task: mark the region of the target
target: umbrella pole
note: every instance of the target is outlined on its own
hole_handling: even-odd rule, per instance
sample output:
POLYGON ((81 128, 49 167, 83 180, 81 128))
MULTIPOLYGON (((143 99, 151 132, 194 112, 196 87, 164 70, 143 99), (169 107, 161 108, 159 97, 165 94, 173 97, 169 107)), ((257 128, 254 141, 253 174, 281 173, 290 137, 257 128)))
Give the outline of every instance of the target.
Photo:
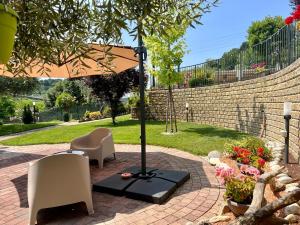
POLYGON ((145 92, 145 86, 144 63, 143 65, 144 60, 144 56, 146 56, 141 33, 140 34, 140 29, 138 29, 138 43, 139 63, 139 81, 140 101, 140 117, 141 137, 140 135, 141 143, 141 170, 142 176, 146 176, 146 142, 145 123, 145 102, 144 98, 145 92))

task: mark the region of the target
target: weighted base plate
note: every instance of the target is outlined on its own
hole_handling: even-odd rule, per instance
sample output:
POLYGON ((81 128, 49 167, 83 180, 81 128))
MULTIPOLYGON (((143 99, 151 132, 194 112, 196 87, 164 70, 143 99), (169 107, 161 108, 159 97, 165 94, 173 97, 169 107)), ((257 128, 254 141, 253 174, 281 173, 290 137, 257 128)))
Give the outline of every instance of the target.
POLYGON ((147 168, 147 178, 140 176, 141 172, 139 167, 131 167, 126 169, 121 172, 111 176, 93 185, 93 190, 97 192, 103 192, 112 194, 120 196, 125 195, 126 197, 159 204, 160 204, 167 200, 174 191, 185 182, 190 178, 190 173, 182 171, 164 170, 160 170, 153 168, 147 168), (133 175, 133 177, 128 179, 122 179, 121 176, 122 172, 131 172, 133 175))

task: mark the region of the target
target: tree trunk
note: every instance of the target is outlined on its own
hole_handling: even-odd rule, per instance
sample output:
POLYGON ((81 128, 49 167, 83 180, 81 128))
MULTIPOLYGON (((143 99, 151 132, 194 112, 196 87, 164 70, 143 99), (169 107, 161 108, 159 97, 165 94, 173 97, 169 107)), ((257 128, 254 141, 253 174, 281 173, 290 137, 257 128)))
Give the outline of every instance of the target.
POLYGON ((177 122, 176 113, 174 101, 173 96, 172 88, 171 87, 170 94, 172 107, 174 116, 174 120, 175 132, 179 131, 177 129, 177 122))
POLYGON ((171 99, 172 95, 172 90, 170 85, 169 84, 168 91, 170 106, 170 121, 171 133, 175 132, 174 131, 173 126, 173 112, 172 101, 172 97, 171 99))
POLYGON ((165 132, 168 132, 168 127, 169 113, 169 103, 170 105, 169 99, 169 95, 167 95, 167 102, 166 117, 166 125, 165 132))
POLYGON ((177 120, 176 115, 175 106, 173 98, 172 88, 170 84, 168 87, 167 102, 166 119, 166 132, 168 132, 169 130, 168 128, 170 123, 170 131, 172 133, 174 133, 174 129, 175 127, 175 132, 177 132, 177 120))

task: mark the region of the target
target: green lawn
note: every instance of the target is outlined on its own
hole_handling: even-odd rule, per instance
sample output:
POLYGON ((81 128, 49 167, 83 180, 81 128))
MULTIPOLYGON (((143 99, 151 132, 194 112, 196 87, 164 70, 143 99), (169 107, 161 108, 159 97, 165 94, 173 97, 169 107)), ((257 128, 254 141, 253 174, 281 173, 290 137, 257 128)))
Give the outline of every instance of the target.
MULTIPOLYGON (((193 123, 188 123, 182 122, 178 123, 179 132, 175 135, 163 135, 165 123, 152 121, 147 123, 147 144, 163 146, 168 147, 172 147, 190 152, 199 155, 204 155, 213 150, 223 150, 224 143, 228 140, 238 140, 248 135, 232 130, 205 125, 201 125, 193 123)), ((68 143, 73 139, 82 135, 84 135, 96 128, 101 127, 107 127, 112 129, 115 143, 139 144, 139 136, 140 130, 139 121, 131 120, 129 116, 118 117, 118 124, 114 127, 112 124, 110 119, 90 123, 71 126, 63 126, 55 128, 49 130, 39 131, 19 137, 0 142, 5 145, 20 145, 43 144, 68 143)))
POLYGON ((9 135, 9 134, 13 134, 25 131, 32 130, 45 127, 53 126, 58 124, 60 122, 41 122, 43 123, 29 124, 5 124, 0 126, 0 136, 9 135))

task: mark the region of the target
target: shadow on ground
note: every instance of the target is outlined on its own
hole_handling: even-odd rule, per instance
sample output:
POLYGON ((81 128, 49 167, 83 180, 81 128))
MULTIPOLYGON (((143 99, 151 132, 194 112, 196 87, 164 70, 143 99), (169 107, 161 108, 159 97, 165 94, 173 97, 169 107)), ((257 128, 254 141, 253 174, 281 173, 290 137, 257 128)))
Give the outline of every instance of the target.
POLYGON ((182 130, 182 132, 185 132, 196 133, 202 136, 213 137, 228 138, 235 139, 239 139, 244 136, 247 136, 247 134, 241 133, 237 131, 228 129, 224 130, 224 128, 210 127, 202 127, 198 128, 190 128, 182 130))
MULTIPOLYGON (((117 214, 131 214, 152 205, 153 204, 140 201, 129 199, 125 197, 120 197, 102 193, 93 192, 94 215, 90 216, 87 215, 87 211, 84 203, 75 204, 48 209, 39 210, 38 219, 38 224, 86 224, 94 224, 107 222, 115 218, 117 214)), ((173 200, 175 205, 176 198, 206 188, 219 189, 219 185, 212 172, 210 171, 211 180, 207 175, 208 168, 204 169, 202 162, 180 157, 162 152, 147 152, 147 166, 162 169, 173 169, 185 171, 189 171, 191 175, 191 179, 178 189, 165 204, 171 203, 169 202, 173 200)), ((117 160, 109 160, 105 162, 103 169, 98 169, 95 165, 91 165, 91 170, 92 182, 95 183, 130 166, 140 166, 140 152, 117 152, 117 160)), ((13 182, 18 192, 21 204, 21 207, 28 207, 27 198, 27 188, 24 188, 25 184, 27 187, 27 174, 10 181, 13 182)), ((207 130, 201 130, 197 132, 207 133, 207 130)))

